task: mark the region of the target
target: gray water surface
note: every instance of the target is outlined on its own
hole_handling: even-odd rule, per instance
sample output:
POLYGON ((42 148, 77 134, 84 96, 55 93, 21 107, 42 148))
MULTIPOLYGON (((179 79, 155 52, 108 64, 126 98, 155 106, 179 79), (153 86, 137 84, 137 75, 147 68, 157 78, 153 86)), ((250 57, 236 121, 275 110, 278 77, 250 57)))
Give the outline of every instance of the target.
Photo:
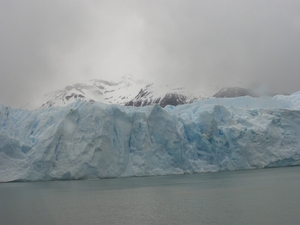
POLYGON ((23 225, 50 225, 70 224, 74 225, 95 224, 188 224, 300 224, 300 167, 268 169, 211 173, 149 177, 92 180, 70 181, 0 183, 0 225, 7 225, 18 224, 23 225))

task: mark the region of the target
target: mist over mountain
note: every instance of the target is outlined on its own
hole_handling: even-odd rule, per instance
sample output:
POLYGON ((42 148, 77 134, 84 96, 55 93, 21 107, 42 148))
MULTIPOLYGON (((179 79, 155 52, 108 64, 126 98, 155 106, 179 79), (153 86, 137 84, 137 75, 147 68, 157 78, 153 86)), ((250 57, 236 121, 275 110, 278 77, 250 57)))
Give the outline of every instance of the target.
POLYGON ((180 86, 169 83, 165 83, 158 81, 155 82, 146 80, 136 79, 131 75, 127 75, 116 81, 110 81, 98 79, 95 79, 80 83, 71 84, 62 89, 44 95, 38 96, 21 108, 32 110, 40 108, 57 107, 65 106, 78 100, 82 100, 90 103, 99 102, 106 104, 112 104, 139 107, 156 104, 160 105, 162 107, 169 105, 173 105, 173 106, 191 103, 200 100, 206 99, 211 97, 222 98, 230 98, 244 96, 258 97, 263 96, 275 96, 271 92, 261 91, 262 88, 251 89, 246 87, 240 82, 232 82, 232 87, 221 87, 216 85, 204 86, 194 90, 188 87, 180 86))
MULTIPOLYGON (((119 80, 124 74, 132 74, 140 79, 153 79, 154 85, 176 83, 178 87, 193 88, 203 90, 210 84, 217 84, 221 87, 207 96, 215 95, 222 87, 242 87, 232 82, 239 81, 250 85, 258 83, 266 85, 275 92, 292 94, 300 89, 300 44, 299 13, 300 1, 294 0, 276 1, 272 0, 260 1, 227 0, 218 2, 193 0, 187 1, 174 0, 156 1, 137 0, 117 1, 57 1, 16 0, 12 1, 1 1, 0 14, 1 39, 0 44, 0 103, 13 107, 20 107, 51 92, 93 79, 110 80, 119 80)), ((33 108, 37 108, 53 98, 48 97, 33 108)), ((138 95, 140 88, 131 99, 138 95)))

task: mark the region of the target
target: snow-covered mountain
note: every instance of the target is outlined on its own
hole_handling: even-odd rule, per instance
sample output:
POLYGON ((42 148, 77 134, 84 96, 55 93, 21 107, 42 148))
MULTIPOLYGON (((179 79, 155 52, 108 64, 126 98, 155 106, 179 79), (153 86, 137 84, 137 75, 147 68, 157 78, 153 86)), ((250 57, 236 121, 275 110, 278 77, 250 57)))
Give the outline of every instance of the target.
POLYGON ((32 109, 64 106, 74 102, 79 99, 88 102, 101 102, 107 104, 113 104, 131 106, 144 106, 156 103, 163 107, 167 105, 176 105, 188 103, 201 99, 205 99, 213 95, 220 88, 216 87, 200 88, 195 91, 191 91, 188 87, 179 87, 174 84, 167 84, 143 80, 134 79, 131 75, 124 76, 117 82, 95 79, 88 81, 67 86, 63 89, 41 96, 40 96, 27 104, 22 108, 33 110, 32 109))
POLYGON ((177 87, 171 84, 159 84, 151 83, 146 86, 140 90, 138 94, 131 100, 125 103, 126 106, 145 106, 154 104, 158 104, 163 107, 167 105, 174 105, 174 106, 193 102, 193 101, 210 97, 210 95, 204 92, 200 93, 199 91, 195 92, 191 92, 188 88, 182 87, 177 87))
POLYGON ((131 106, 143 106, 155 104, 159 104, 162 108, 168 105, 174 105, 174 106, 193 102, 197 100, 202 100, 211 97, 215 97, 219 98, 226 97, 235 97, 248 95, 255 97, 259 96, 250 90, 245 88, 241 82, 237 83, 233 81, 231 85, 239 85, 239 87, 229 88, 228 87, 224 88, 216 85, 199 84, 196 90, 189 87, 180 86, 171 83, 165 83, 134 79, 131 75, 123 76, 118 82, 96 79, 67 86, 63 89, 41 96, 30 102, 22 108, 33 110, 39 108, 44 108, 61 106, 65 106, 79 99, 88 102, 101 102, 107 104, 113 104, 131 106))
POLYGON ((79 99, 89 102, 93 102, 97 101, 108 104, 116 104, 123 105, 127 102, 134 98, 141 89, 149 83, 149 82, 142 80, 136 80, 131 77, 133 76, 123 76, 120 81, 116 82, 102 80, 98 79, 94 79, 86 82, 78 83, 71 85, 65 87, 64 89, 53 92, 39 97, 30 102, 22 108, 31 109, 44 108, 60 106, 64 106, 74 102, 79 99))

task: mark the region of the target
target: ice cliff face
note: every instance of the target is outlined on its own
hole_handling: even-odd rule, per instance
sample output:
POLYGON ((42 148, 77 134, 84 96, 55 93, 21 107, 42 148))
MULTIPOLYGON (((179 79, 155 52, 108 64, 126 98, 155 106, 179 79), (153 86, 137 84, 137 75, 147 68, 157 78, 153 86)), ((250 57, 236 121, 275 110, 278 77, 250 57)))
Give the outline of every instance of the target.
POLYGON ((276 96, 272 98, 260 98, 242 97, 231 99, 209 99, 186 105, 161 107, 156 105, 139 108, 78 101, 65 107, 29 111, 9 108, 0 105, 0 181, 76 179, 111 177, 140 176, 190 173, 212 171, 246 169, 283 166, 300 165, 300 91, 290 96, 276 96))

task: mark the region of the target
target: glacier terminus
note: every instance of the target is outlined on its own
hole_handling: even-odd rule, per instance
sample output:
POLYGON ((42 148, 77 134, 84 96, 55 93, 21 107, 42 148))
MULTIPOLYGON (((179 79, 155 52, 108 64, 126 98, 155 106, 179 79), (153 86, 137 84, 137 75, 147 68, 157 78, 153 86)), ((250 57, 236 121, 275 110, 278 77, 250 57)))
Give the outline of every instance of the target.
POLYGON ((249 169, 300 165, 300 91, 288 96, 279 95, 272 97, 253 98, 248 96, 235 98, 211 98, 184 105, 161 107, 157 105, 142 107, 135 107, 116 105, 109 105, 97 102, 91 103, 79 100, 64 107, 48 108, 31 111, 11 108, 0 104, 0 182, 21 181, 83 179, 118 177, 163 175, 249 169))

